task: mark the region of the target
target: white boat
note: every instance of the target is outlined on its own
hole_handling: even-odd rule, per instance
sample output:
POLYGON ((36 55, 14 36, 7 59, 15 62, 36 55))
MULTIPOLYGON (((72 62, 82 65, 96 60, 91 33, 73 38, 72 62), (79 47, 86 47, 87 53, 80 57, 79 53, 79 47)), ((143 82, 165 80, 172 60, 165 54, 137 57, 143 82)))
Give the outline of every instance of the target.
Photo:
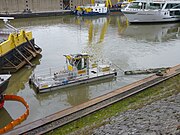
POLYGON ((67 69, 65 69, 61 71, 54 72, 52 75, 51 73, 48 75, 40 75, 33 73, 29 80, 29 83, 34 85, 36 90, 41 93, 68 87, 82 84, 94 81, 110 78, 115 77, 117 74, 116 70, 112 68, 112 64, 110 63, 106 63, 102 61, 100 63, 100 61, 93 63, 90 60, 90 56, 86 54, 71 54, 69 55, 64 55, 66 58, 67 69))
POLYGON ((107 15, 109 12, 108 8, 106 7, 106 3, 104 2, 95 2, 97 3, 87 5, 85 6, 79 6, 74 10, 76 11, 74 11, 76 15, 81 16, 87 16, 102 15, 107 15))
POLYGON ((11 76, 10 74, 1 74, 0 77, 0 95, 5 91, 8 85, 9 81, 9 80, 11 76))
POLYGON ((8 85, 9 81, 9 80, 11 76, 10 74, 1 74, 0 77, 0 109, 3 108, 4 104, 4 100, 3 93, 6 89, 8 85))
POLYGON ((169 22, 180 21, 180 0, 142 0, 137 0, 132 2, 128 5, 128 6, 121 10, 122 12, 127 18, 130 23, 145 23, 162 22, 169 22))

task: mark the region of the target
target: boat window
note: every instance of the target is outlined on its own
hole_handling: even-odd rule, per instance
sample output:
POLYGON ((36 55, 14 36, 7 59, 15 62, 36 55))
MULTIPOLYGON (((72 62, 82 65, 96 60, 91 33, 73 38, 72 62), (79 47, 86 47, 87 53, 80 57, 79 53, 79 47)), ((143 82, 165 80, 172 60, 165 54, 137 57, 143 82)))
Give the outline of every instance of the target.
POLYGON ((170 3, 166 5, 165 9, 173 9, 171 8, 175 9, 180 7, 180 4, 172 3, 170 3))
POLYGON ((170 11, 170 16, 178 15, 179 16, 180 15, 180 11, 170 11))
POLYGON ((132 2, 131 4, 130 2, 129 8, 140 8, 139 5, 139 3, 137 2, 132 2))
POLYGON ((82 68, 82 59, 78 59, 76 60, 75 61, 75 65, 78 70, 81 70, 82 68))
POLYGON ((179 9, 180 8, 180 4, 178 4, 173 7, 171 8, 174 9, 179 9))
POLYGON ((141 9, 145 9, 146 5, 146 3, 138 2, 134 2, 129 4, 129 8, 134 8, 141 9))
POLYGON ((147 7, 147 9, 161 9, 162 8, 162 4, 158 3, 149 3, 147 7))

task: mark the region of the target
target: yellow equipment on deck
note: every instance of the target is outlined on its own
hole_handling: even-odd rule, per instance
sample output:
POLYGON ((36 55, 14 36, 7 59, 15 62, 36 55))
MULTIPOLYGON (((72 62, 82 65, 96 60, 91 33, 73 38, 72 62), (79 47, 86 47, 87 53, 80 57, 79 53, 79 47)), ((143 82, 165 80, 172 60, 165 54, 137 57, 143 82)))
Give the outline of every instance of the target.
POLYGON ((15 18, 7 17, 0 17, 0 19, 3 19, 5 27, 9 29, 10 32, 6 33, 5 34, 2 30, 1 34, 3 34, 7 36, 7 34, 9 34, 7 38, 6 39, 2 39, 0 43, 0 73, 6 73, 15 72, 25 65, 27 64, 31 66, 32 68, 33 64, 30 61, 34 58, 39 55, 42 50, 41 48, 34 43, 34 39, 32 35, 32 32, 27 32, 23 30, 20 31, 20 32, 14 27, 8 23, 8 19, 13 19, 15 18))
POLYGON ((20 33, 21 34, 13 33, 9 35, 8 39, 0 44, 0 56, 2 56, 12 50, 24 43, 27 42, 26 38, 27 36, 28 40, 31 40, 32 38, 32 32, 26 32, 23 30, 21 30, 20 33))

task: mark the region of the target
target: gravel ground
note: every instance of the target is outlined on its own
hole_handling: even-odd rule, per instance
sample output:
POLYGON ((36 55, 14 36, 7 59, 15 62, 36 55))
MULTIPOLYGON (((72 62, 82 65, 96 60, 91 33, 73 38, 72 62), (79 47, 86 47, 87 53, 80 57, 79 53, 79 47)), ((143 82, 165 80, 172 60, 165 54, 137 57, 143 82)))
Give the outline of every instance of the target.
POLYGON ((130 110, 126 112, 122 113, 118 116, 113 117, 109 119, 110 123, 99 128, 93 131, 93 135, 180 135, 180 93, 176 95, 174 95, 169 97, 155 102, 140 109, 134 110, 130 110))

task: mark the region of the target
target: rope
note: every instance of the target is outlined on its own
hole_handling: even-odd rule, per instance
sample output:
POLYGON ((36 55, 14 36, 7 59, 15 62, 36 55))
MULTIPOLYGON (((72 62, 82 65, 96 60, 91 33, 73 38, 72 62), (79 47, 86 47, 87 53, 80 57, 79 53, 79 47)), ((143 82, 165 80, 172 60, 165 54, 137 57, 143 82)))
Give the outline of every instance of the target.
POLYGON ((111 63, 123 72, 125 72, 125 71, 115 64, 113 63, 111 63))

